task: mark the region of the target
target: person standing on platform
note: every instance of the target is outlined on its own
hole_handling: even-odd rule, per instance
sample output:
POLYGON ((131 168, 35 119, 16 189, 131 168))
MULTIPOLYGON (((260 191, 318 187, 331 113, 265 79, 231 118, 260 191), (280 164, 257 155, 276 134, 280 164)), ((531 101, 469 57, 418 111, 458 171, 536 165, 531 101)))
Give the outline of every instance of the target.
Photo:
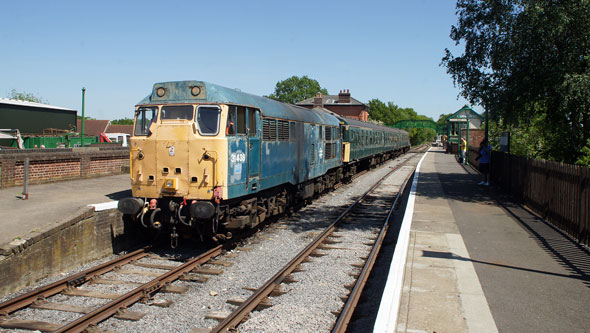
POLYGON ((479 150, 479 154, 476 160, 479 160, 479 169, 483 176, 483 180, 477 185, 489 186, 489 175, 491 156, 491 147, 488 143, 484 138, 480 144, 479 150))
POLYGON ((462 162, 463 164, 467 164, 467 159, 466 161, 467 155, 467 143, 465 139, 466 138, 461 138, 461 142, 462 148, 461 146, 462 158, 462 162))

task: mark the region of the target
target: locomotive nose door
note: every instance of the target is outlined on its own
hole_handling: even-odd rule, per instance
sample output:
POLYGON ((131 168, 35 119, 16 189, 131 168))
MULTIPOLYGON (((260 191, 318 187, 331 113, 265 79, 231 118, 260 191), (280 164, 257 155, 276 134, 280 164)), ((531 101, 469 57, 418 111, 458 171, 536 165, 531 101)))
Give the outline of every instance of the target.
POLYGON ((260 136, 261 130, 259 130, 260 124, 260 111, 252 108, 247 108, 247 120, 248 131, 247 135, 248 139, 248 192, 254 192, 258 190, 260 173, 260 159, 261 155, 260 148, 260 136))

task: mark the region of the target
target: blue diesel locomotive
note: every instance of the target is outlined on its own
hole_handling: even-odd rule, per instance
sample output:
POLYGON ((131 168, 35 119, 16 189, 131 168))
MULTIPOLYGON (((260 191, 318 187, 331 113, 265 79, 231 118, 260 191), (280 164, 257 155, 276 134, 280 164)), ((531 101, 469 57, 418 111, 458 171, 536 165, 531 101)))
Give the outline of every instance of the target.
POLYGON ((370 167, 409 150, 408 132, 341 117, 325 109, 308 109, 201 81, 157 82, 153 87, 152 93, 138 103, 135 110, 134 133, 130 141, 130 174, 133 197, 120 200, 118 207, 120 211, 151 230, 169 230, 173 247, 177 244, 179 234, 197 234, 202 239, 224 240, 232 237, 232 231, 255 226, 270 216, 279 214, 299 200, 305 200, 351 178, 359 169, 370 167))

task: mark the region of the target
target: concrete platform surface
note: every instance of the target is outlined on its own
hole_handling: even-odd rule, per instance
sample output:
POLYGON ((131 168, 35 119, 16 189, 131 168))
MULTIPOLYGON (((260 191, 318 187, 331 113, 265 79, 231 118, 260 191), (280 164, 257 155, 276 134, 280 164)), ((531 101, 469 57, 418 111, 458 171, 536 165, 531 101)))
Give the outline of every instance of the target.
POLYGON ((131 195, 129 174, 119 175, 42 184, 29 186, 29 200, 23 200, 18 198, 23 189, 22 187, 12 187, 0 189, 0 206, 2 211, 0 241, 0 247, 5 248, 23 241, 48 230, 75 214, 82 208, 92 204, 114 201, 131 195))
POLYGON ((481 177, 472 169, 457 163, 452 155, 446 154, 439 148, 433 148, 424 158, 419 174, 409 238, 409 243, 396 330, 402 332, 582 332, 590 331, 590 252, 550 225, 521 207, 512 203, 497 188, 478 186, 481 177))

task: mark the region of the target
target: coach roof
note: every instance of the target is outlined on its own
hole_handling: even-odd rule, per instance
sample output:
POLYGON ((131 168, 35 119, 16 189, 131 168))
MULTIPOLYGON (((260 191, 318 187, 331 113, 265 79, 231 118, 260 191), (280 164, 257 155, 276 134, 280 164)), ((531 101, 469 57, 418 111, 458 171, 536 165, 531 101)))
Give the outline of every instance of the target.
POLYGON ((241 105, 260 109, 263 116, 284 119, 313 123, 318 123, 326 125, 339 126, 339 119, 330 114, 316 110, 312 110, 294 105, 280 102, 264 97, 254 95, 237 90, 202 81, 174 81, 154 84, 152 93, 138 103, 137 106, 147 105, 162 104, 188 103, 193 104, 201 103, 232 104, 241 105))

